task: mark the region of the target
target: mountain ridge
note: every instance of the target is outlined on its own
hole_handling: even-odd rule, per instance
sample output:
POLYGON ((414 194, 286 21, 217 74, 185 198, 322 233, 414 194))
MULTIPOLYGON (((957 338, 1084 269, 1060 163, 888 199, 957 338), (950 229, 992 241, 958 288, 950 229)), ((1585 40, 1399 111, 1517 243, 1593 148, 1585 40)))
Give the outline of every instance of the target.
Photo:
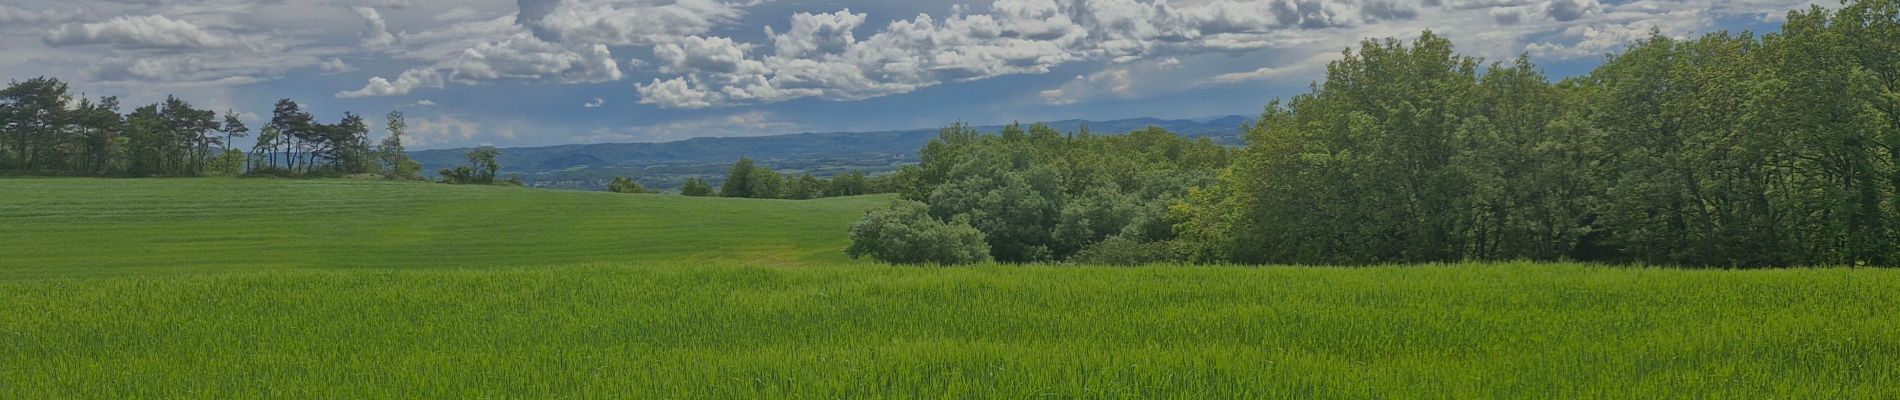
MULTIPOLYGON (((503 147, 500 161, 504 172, 525 174, 581 168, 639 168, 682 163, 715 163, 730 162, 740 157, 751 157, 769 165, 779 161, 823 159, 891 161, 898 163, 914 160, 916 150, 937 136, 938 128, 850 132, 810 132, 762 136, 700 137, 664 142, 599 143, 517 147, 503 147)), ((1230 116, 1190 119, 1165 119, 1148 117, 1100 121, 1077 119, 1043 122, 1060 131, 1073 133, 1085 125, 1098 134, 1120 134, 1154 125, 1188 137, 1207 137, 1224 144, 1239 144, 1241 125, 1249 120, 1243 116, 1230 116)), ((412 151, 410 155, 429 171, 461 165, 468 147, 412 151)), ((995 133, 1006 125, 975 126, 980 132, 995 133)))

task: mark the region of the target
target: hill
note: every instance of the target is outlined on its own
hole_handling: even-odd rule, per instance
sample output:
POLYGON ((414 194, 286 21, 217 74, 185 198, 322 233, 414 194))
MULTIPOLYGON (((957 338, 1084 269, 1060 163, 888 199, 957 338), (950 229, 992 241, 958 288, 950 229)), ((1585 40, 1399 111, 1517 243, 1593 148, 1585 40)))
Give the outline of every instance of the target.
MULTIPOLYGON (((500 160, 504 174, 519 174, 530 186, 600 190, 615 176, 634 177, 651 187, 675 189, 687 177, 722 179, 723 168, 740 157, 750 157, 784 172, 809 172, 823 177, 845 170, 861 170, 873 173, 890 171, 901 165, 916 162, 915 152, 937 135, 938 128, 891 131, 814 133, 749 137, 710 137, 658 143, 615 143, 503 148, 500 160)), ((1071 120, 1046 122, 1059 131, 1072 132, 1086 126, 1096 133, 1115 134, 1156 126, 1191 137, 1207 137, 1221 143, 1240 144, 1241 125, 1248 119, 1237 116, 1187 120, 1144 118, 1104 121, 1071 120)), ((426 173, 463 164, 466 149, 411 151, 411 157, 424 164, 426 173)), ((1001 125, 976 127, 985 132, 1001 131, 1001 125)))

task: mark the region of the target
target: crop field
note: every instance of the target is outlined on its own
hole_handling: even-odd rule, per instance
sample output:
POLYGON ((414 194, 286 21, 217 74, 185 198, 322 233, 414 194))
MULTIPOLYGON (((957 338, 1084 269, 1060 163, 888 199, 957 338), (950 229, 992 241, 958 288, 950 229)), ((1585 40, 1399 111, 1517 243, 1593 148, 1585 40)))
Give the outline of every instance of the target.
POLYGON ((77 398, 1862 398, 1900 398, 1900 273, 1881 269, 1701 270, 1514 263, 1368 267, 1034 266, 896 267, 845 259, 846 228, 864 209, 889 200, 880 196, 801 201, 696 198, 363 181, 0 179, 0 399, 77 398))

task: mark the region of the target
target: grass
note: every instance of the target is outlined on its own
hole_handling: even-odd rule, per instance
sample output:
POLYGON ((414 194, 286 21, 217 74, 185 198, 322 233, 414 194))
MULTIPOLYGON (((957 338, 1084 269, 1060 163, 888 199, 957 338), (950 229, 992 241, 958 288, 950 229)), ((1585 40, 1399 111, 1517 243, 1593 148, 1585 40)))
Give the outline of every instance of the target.
POLYGON ((846 231, 865 208, 888 201, 887 197, 869 196, 794 202, 732 199, 345 180, 182 179, 27 179, 0 181, 0 255, 0 279, 98 274, 276 270, 290 268, 371 268, 418 269, 577 265, 594 263, 695 262, 731 261, 768 265, 815 265, 845 262, 846 231))
POLYGON ((614 195, 497 188, 321 181, 93 180, 0 180, 0 315, 0 398, 602 398, 1900 398, 1900 275, 1889 270, 1843 269, 1728 271, 1515 264, 1357 268, 1000 266, 909 268, 847 262, 837 256, 846 223, 882 197, 792 202, 614 195), (224 212, 190 212, 219 193, 257 198, 224 212), (493 237, 470 232, 473 221, 430 222, 428 217, 505 221, 493 237), (675 222, 671 227, 611 229, 605 226, 675 222), (275 245, 243 244, 256 235, 278 239, 275 245), (378 244, 407 237, 411 245, 378 244))

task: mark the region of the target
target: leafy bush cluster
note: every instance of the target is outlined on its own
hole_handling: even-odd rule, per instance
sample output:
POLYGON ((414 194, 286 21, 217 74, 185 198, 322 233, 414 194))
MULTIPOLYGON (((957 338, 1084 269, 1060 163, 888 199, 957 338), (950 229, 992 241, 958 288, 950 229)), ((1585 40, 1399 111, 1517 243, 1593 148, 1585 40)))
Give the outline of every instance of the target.
MULTIPOLYGON (((947 223, 953 225, 967 224, 982 236, 990 257, 1003 262, 1060 262, 1113 238, 1118 250, 1099 250, 1090 254, 1115 254, 1123 247, 1140 247, 1156 260, 1173 258, 1165 243, 1174 237, 1168 205, 1185 197, 1190 187, 1210 183, 1226 163, 1231 150, 1205 139, 1188 139, 1155 127, 1122 135, 1096 135, 1085 129, 1073 134, 1059 133, 1046 125, 1008 126, 1000 134, 986 135, 960 124, 947 127, 919 153, 923 164, 903 169, 893 177, 904 204, 922 204, 926 212, 902 214, 915 219, 914 224, 947 223)), ((914 248, 869 247, 888 251, 861 251, 882 260, 911 259, 914 248)), ((854 244, 886 240, 872 232, 854 236, 854 244)), ((943 264, 965 260, 932 260, 943 264)))
POLYGON ((898 200, 887 206, 870 210, 863 220, 853 225, 850 232, 852 243, 846 252, 853 257, 871 256, 881 261, 899 264, 941 264, 946 265, 985 262, 991 260, 989 246, 984 240, 983 233, 970 226, 966 218, 959 218, 946 222, 930 217, 927 206, 916 201, 898 200))

